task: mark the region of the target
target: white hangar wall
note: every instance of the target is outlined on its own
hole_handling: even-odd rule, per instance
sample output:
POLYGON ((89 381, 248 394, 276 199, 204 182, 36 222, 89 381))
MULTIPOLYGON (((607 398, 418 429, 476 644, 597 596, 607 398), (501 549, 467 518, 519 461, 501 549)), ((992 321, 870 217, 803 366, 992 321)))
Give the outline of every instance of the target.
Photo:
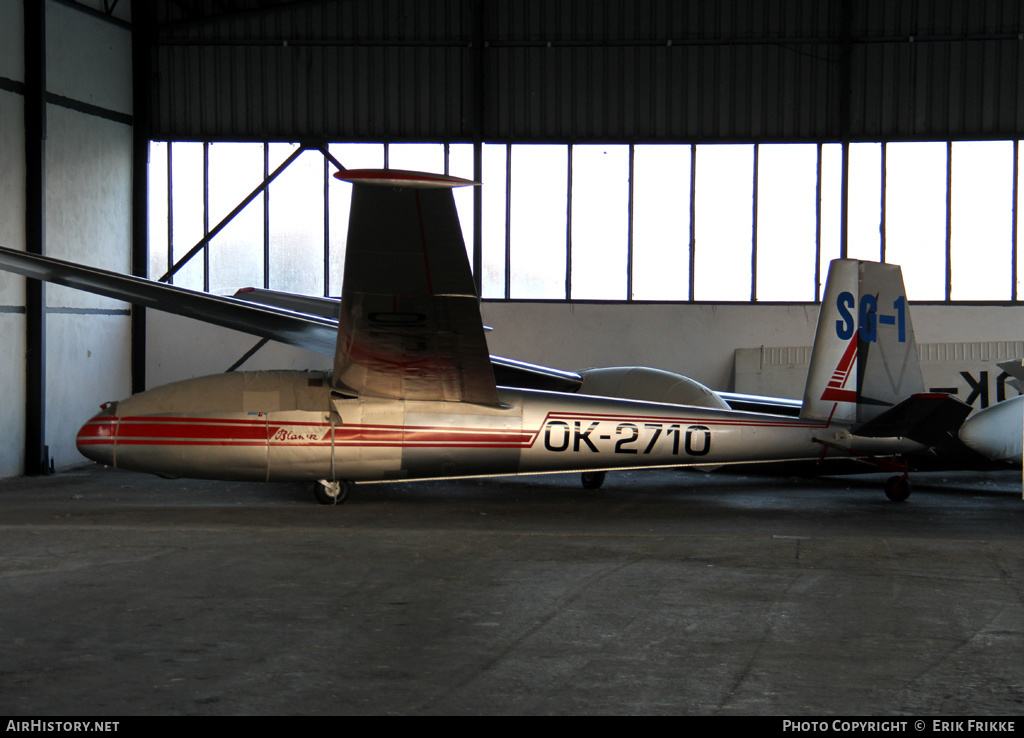
MULTIPOLYGON (((46 252, 55 257, 130 274, 131 222, 132 126, 60 105, 47 105, 46 208, 46 252)), ((98 410, 96 397, 129 394, 131 330, 129 305, 77 290, 47 285, 47 445, 57 468, 82 462, 74 442, 78 424, 98 410)), ((132 114, 131 55, 131 31, 64 5, 50 2, 47 8, 47 92, 117 113, 132 114)))
MULTIPOLYGON (((127 126, 51 105, 48 114, 47 166, 48 191, 46 209, 47 253, 58 258, 130 274, 131 176, 131 130, 127 126)), ((123 396, 129 393, 131 334, 129 305, 81 291, 47 284, 47 350, 46 415, 47 441, 51 457, 58 467, 82 462, 68 424, 76 431, 80 422, 98 411, 96 396, 123 396)))
MULTIPOLYGON (((735 350, 765 347, 809 346, 813 340, 818 312, 817 305, 753 304, 623 304, 487 301, 482 305, 483 321, 494 329, 487 336, 493 354, 569 370, 601 366, 645 365, 682 373, 718 390, 736 390, 735 350)), ((147 384, 151 386, 228 369, 256 344, 256 337, 153 311, 149 313, 150 340, 147 349, 147 384)), ((919 344, 1024 341, 1024 306, 994 306, 911 304, 913 324, 919 344)), ((330 369, 331 358, 270 343, 240 365, 244 369, 330 369)), ((981 359, 971 359, 962 365, 976 375, 989 370, 993 379, 998 370, 981 359)))
MULTIPOLYGON (((0 445, 0 475, 7 476, 21 473, 23 461, 25 414, 25 298, 24 279, 0 271, 0 368, 0 427, 4 428, 3 441, 0 445)), ((9 82, 0 92, 0 245, 21 249, 25 248, 25 180, 23 96, 14 90, 9 82)), ((24 82, 22 0, 0 0, 0 77, 14 83, 24 82)))
MULTIPOLYGON (((646 365, 686 374, 716 390, 735 390, 735 350, 743 348, 809 346, 813 341, 818 312, 817 305, 753 304, 679 304, 519 303, 484 302, 484 322, 495 329, 487 336, 492 353, 570 370, 597 366, 646 365)), ((911 304, 911 314, 918 344, 961 342, 1024 341, 1024 306, 1000 306, 911 304)), ((986 369, 980 363, 973 371, 986 369)))
MULTIPOLYGON (((45 231, 45 251, 48 255, 123 272, 130 272, 132 127, 131 38, 129 29, 61 3, 46 2, 46 18, 45 231)), ((46 446, 57 469, 83 462, 73 443, 79 423, 95 412, 98 399, 127 395, 130 387, 130 316, 127 304, 50 284, 45 288, 46 334, 46 446)), ((0 143, 2 150, 0 173, 0 245, 26 248, 25 222, 24 25, 22 0, 0 0, 0 143)), ((4 443, 0 445, 0 475, 15 475, 24 472, 26 317, 25 280, 3 272, 0 278, 0 420, 5 428, 4 443)))

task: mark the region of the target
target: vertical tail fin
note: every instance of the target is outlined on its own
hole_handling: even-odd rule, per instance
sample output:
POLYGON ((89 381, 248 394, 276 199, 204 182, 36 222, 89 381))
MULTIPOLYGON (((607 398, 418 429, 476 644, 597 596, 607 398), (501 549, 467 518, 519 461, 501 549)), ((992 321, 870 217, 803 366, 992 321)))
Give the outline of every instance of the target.
POLYGON ((480 314, 479 303, 451 189, 474 182, 444 175, 396 170, 343 170, 334 176, 353 185, 333 380, 335 388, 362 396, 392 399, 462 402, 498 406, 499 399, 480 314))
POLYGON ((815 336, 801 414, 803 418, 862 424, 910 395, 925 390, 900 266, 840 258, 831 262, 815 336))

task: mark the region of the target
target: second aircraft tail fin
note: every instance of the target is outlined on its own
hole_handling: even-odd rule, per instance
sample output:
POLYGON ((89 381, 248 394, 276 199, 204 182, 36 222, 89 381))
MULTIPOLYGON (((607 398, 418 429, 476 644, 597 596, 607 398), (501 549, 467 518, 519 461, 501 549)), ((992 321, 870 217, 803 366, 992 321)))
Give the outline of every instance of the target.
POLYGON ((839 259, 831 262, 817 326, 801 413, 802 418, 857 424, 867 422, 910 395, 924 391, 924 384, 900 266, 848 259, 839 259))

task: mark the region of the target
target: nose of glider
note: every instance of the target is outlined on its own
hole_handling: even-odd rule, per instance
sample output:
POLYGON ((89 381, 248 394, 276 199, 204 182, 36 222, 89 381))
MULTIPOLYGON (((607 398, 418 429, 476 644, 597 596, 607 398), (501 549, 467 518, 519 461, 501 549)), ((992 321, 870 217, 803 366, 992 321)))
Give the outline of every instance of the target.
POLYGON ((102 406, 102 411, 88 421, 79 429, 76 439, 77 448, 82 455, 89 459, 105 465, 115 465, 115 447, 118 419, 116 415, 117 403, 107 403, 102 406))
POLYGON ((966 446, 990 459, 1020 464, 1022 459, 1024 423, 1024 396, 1001 402, 978 412, 963 424, 959 432, 960 439, 966 446))

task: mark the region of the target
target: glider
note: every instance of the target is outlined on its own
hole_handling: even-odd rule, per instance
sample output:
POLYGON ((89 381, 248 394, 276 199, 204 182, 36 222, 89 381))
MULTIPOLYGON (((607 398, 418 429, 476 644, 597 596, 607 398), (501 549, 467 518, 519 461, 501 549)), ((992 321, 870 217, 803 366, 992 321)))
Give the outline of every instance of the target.
POLYGON ((327 302, 318 309, 268 304, 273 300, 221 297, 0 248, 0 268, 225 326, 334 356, 333 372, 241 371, 183 380, 107 404, 78 431, 77 444, 84 456, 106 465, 175 477, 312 482, 319 502, 341 502, 352 483, 579 471, 588 487, 599 486, 606 471, 626 468, 697 467, 850 457, 901 472, 886 483, 887 496, 900 501, 909 495, 908 467, 897 459, 941 444, 962 422, 970 407, 945 395, 925 395, 899 266, 840 259, 831 263, 803 401, 798 408, 767 405, 768 413, 734 410, 721 396, 688 386, 685 402, 631 399, 619 388, 586 395, 586 376, 490 356, 451 188, 475 184, 452 176, 391 170, 344 170, 334 175, 354 188, 342 293, 335 318, 327 302))

